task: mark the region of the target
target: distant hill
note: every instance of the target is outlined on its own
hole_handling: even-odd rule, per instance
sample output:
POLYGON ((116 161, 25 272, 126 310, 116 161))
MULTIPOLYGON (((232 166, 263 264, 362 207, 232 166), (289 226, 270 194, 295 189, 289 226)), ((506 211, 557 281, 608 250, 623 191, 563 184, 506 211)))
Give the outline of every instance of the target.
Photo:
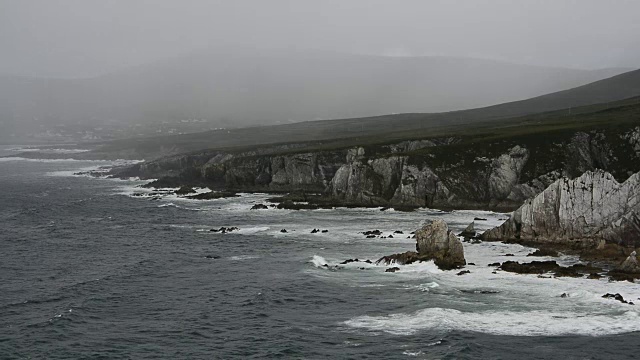
MULTIPOLYGON (((576 121, 587 121, 588 116, 577 116, 583 114, 589 115, 613 108, 626 108, 633 105, 634 111, 624 113, 633 115, 640 125, 640 115, 637 111, 640 101, 640 69, 569 90, 554 93, 526 100, 469 110, 428 114, 413 113, 349 119, 301 122, 293 124, 232 129, 163 137, 122 140, 109 143, 104 150, 108 152, 123 150, 122 156, 141 154, 146 157, 212 148, 252 147, 271 144, 286 143, 321 142, 345 145, 357 145, 363 143, 380 143, 394 140, 426 138, 436 134, 445 134, 453 128, 457 132, 496 126, 506 127, 515 126, 524 122, 539 121, 561 117, 568 122, 575 117, 576 121)), ((606 116, 598 115, 598 121, 606 120, 606 116)))
POLYGON ((196 118, 209 119, 212 126, 232 127, 297 122, 318 119, 334 119, 395 113, 438 112, 477 107, 523 99, 582 85, 620 73, 623 69, 608 69, 592 71, 520 65, 486 60, 440 57, 384 57, 309 51, 255 51, 226 49, 208 51, 130 69, 91 79, 47 79, 16 77, 0 77, 0 126, 5 134, 23 128, 34 128, 41 124, 63 123, 100 125, 106 123, 157 122, 196 118))

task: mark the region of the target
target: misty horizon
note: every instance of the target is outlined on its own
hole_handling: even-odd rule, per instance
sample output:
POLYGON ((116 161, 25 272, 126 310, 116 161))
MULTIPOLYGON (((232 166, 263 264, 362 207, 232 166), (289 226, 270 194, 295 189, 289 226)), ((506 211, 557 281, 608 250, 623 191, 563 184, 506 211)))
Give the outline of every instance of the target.
POLYGON ((212 49, 236 47, 291 50, 296 49, 342 53, 400 57, 439 56, 493 60, 518 64, 576 69, 637 68, 640 63, 640 26, 634 17, 640 10, 640 3, 629 1, 602 2, 594 1, 545 1, 541 2, 475 1, 448 2, 436 1, 410 1, 399 4, 385 1, 325 1, 321 3, 304 1, 224 1, 206 2, 102 1, 17 1, 5 0, 0 3, 0 46, 4 51, 0 74, 52 78, 88 78, 212 49))

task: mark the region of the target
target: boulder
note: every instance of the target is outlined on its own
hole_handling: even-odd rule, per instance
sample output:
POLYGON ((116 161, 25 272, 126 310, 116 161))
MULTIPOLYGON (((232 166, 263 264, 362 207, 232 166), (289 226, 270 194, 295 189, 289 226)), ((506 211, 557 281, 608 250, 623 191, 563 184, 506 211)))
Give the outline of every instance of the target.
POLYGON ((267 206, 263 204, 255 204, 249 209, 252 210, 263 210, 268 209, 268 206, 267 206))
POLYGON ((465 238, 472 238, 476 236, 476 233, 474 225, 475 225, 475 222, 471 222, 459 235, 459 236, 463 236, 465 238))
POLYGON ((448 227, 446 223, 442 220, 438 219, 431 222, 416 232, 416 250, 419 256, 426 258, 433 259, 436 265, 442 269, 451 269, 458 268, 466 264, 462 242, 457 237, 448 227))
POLYGON ((619 265, 616 270, 619 272, 635 274, 640 274, 640 265, 637 258, 637 255, 636 251, 633 251, 622 264, 619 265))

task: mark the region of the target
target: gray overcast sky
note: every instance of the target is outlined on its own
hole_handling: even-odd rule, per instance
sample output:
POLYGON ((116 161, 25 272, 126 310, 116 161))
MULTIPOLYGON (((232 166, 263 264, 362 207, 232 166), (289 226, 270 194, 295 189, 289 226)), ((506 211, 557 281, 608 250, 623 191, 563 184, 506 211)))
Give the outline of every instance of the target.
POLYGON ((587 68, 616 67, 640 67, 640 0, 522 0, 422 1, 404 0, 253 0, 204 1, 186 0, 0 0, 0 73, 41 76, 72 77, 90 76, 189 52, 202 48, 234 45, 270 47, 292 47, 391 55, 442 55, 489 58, 529 64, 587 68))

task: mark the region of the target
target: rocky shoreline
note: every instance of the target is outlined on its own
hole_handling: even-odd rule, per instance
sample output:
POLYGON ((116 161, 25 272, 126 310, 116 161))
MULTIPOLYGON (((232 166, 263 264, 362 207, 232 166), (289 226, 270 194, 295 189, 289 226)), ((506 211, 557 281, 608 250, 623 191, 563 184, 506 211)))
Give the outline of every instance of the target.
MULTIPOLYGON (((295 210, 309 210, 339 207, 377 207, 408 211, 421 207, 444 209, 473 209, 515 211, 505 223, 478 236, 471 226, 461 234, 466 241, 500 241, 518 243, 580 255, 585 261, 600 262, 614 269, 640 246, 640 127, 616 127, 585 132, 554 133, 548 141, 540 143, 539 136, 492 140, 478 144, 461 137, 408 141, 392 144, 298 153, 287 146, 275 146, 246 152, 208 151, 171 157, 112 169, 108 176, 126 178, 157 179, 146 186, 159 188, 178 187, 179 195, 194 199, 205 200, 236 196, 238 192, 263 192, 277 194, 255 210, 272 207, 295 210), (211 192, 194 194, 190 191, 192 186, 208 187, 211 192)), ((417 255, 405 254, 398 259, 405 262, 424 260, 418 250, 417 255)), ((636 274, 627 270, 628 278, 634 278, 636 274)))

